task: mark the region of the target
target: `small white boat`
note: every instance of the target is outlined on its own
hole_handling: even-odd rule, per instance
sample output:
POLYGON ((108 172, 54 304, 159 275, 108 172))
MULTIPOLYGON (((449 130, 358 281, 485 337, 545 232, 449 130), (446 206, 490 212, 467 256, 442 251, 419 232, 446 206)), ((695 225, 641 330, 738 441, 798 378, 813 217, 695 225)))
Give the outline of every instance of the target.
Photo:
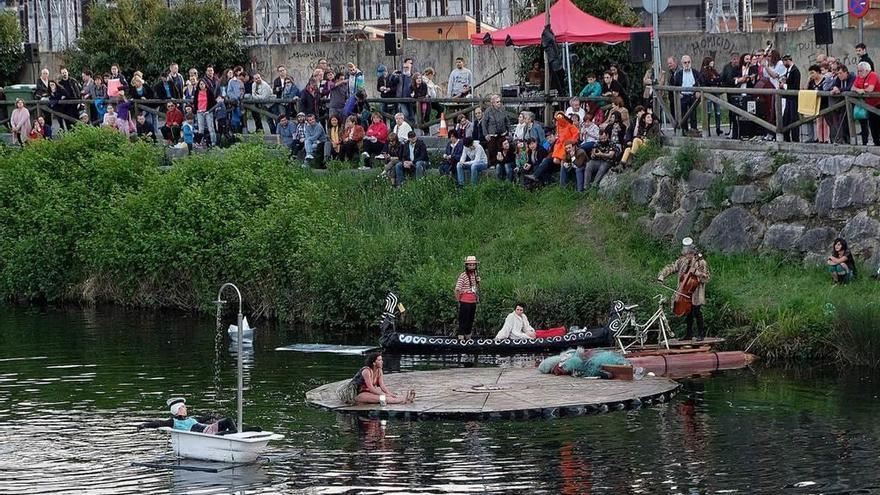
MULTIPOLYGON (((252 343, 253 341, 255 327, 250 327, 246 317, 244 317, 242 325, 243 329, 242 336, 243 334, 243 342, 248 342, 252 343)), ((235 342, 238 338, 238 326, 234 324, 230 324, 228 331, 230 338, 235 342)))
POLYGON ((231 463, 246 463, 255 461, 270 440, 281 440, 285 436, 271 432, 242 432, 224 435, 214 435, 173 429, 168 427, 161 427, 160 430, 167 431, 171 436, 172 449, 176 456, 184 458, 231 463))

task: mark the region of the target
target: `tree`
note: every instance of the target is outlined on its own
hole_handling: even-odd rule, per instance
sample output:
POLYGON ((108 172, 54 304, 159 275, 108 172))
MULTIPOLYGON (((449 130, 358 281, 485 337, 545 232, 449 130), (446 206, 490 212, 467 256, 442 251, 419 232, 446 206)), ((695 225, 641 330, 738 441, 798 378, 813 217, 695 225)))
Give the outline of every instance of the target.
MULTIPOLYGON (((578 56, 579 63, 572 63, 572 89, 576 95, 586 83, 586 75, 594 72, 601 82, 601 75, 613 62, 629 75, 630 87, 626 88, 630 95, 638 94, 644 72, 647 68, 647 64, 631 62, 628 43, 609 45, 598 43, 576 43, 571 46, 572 57, 578 56)), ((624 0, 572 0, 577 7, 589 14, 617 25, 634 27, 640 25, 640 19, 624 0)), ((543 56, 539 48, 522 49, 520 60, 520 72, 524 73, 529 70, 534 60, 538 59, 543 60, 543 56)), ((536 5, 536 12, 524 15, 524 19, 544 12, 544 0, 537 0, 536 5)))
POLYGON ((23 38, 18 21, 14 14, 7 12, 2 12, 0 15, 0 86, 15 80, 24 63, 23 44, 23 38))
POLYGON ((191 66, 203 69, 208 63, 220 68, 243 64, 246 60, 242 44, 242 31, 240 18, 226 9, 216 0, 200 3, 193 0, 168 8, 163 0, 119 0, 114 7, 93 4, 90 12, 91 20, 78 39, 76 47, 66 52, 64 58, 67 65, 75 72, 87 68, 100 72, 109 71, 110 64, 117 63, 125 74, 140 70, 148 80, 154 79, 173 62, 177 62, 184 71, 191 66))

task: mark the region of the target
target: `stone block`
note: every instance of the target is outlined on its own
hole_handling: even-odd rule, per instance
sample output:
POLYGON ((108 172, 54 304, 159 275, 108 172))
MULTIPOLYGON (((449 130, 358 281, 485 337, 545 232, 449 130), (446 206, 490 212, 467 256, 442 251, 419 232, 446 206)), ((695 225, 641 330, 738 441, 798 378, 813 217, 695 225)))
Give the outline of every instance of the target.
POLYGON ((750 152, 739 152, 732 154, 729 158, 733 164, 736 174, 750 179, 759 179, 767 177, 773 173, 772 166, 772 160, 767 154, 757 154, 750 152))
POLYGON ((680 216, 672 213, 657 213, 654 218, 651 224, 650 231, 654 237, 663 238, 668 238, 672 236, 677 228, 680 221, 680 216))
POLYGON ((694 211, 682 212, 680 215, 680 220, 673 233, 673 239, 682 239, 689 236, 693 237, 695 224, 699 214, 695 209, 694 211))
POLYGON ((707 191, 703 190, 687 192, 681 199, 680 204, 681 209, 688 211, 692 211, 704 208, 708 208, 712 206, 711 202, 709 199, 707 191))
POLYGON ((703 172, 696 170, 692 170, 689 175, 686 185, 687 191, 705 190, 709 189, 713 183, 718 179, 717 175, 711 173, 703 172))
POLYGON ((866 212, 861 212, 848 221, 842 231, 841 235, 851 246, 880 238, 880 222, 868 216, 866 212))
POLYGON ((700 237, 701 244, 712 250, 724 253, 732 253, 752 251, 758 248, 764 235, 765 227, 756 217, 743 207, 734 206, 717 215, 703 232, 700 237))
POLYGON ((847 172, 852 168, 854 160, 853 156, 841 155, 832 155, 819 159, 816 163, 820 173, 823 175, 839 175, 847 172))
POLYGON ((663 156, 658 158, 654 161, 654 165, 651 171, 651 174, 658 177, 668 177, 672 174, 670 172, 670 168, 671 157, 663 156))
POLYGON ((779 189, 786 193, 795 192, 803 188, 805 183, 810 183, 816 181, 819 176, 819 172, 817 168, 809 164, 793 163, 790 163, 780 166, 770 179, 769 185, 771 189, 779 189))
POLYGON ((750 185, 733 186, 730 193, 730 199, 733 204, 750 204, 757 201, 758 193, 758 189, 756 185, 748 184, 750 185))
POLYGON ((835 178, 834 177, 822 179, 819 183, 815 197, 815 209, 819 217, 823 218, 827 218, 831 212, 834 189, 835 178))
POLYGON ((650 175, 636 178, 632 183, 631 188, 631 195, 633 202, 640 205, 644 205, 650 202, 656 190, 656 179, 650 175))
POLYGON ((763 250, 791 251, 796 250, 805 229, 803 225, 783 224, 776 224, 768 227, 764 235, 762 246, 763 250))
POLYGON ((870 153, 866 152, 861 154, 855 158, 853 164, 856 166, 871 168, 876 169, 880 169, 880 156, 870 153))
POLYGON ((818 227, 805 231, 798 242, 798 250, 805 252, 818 252, 831 251, 831 245, 833 241, 837 236, 837 230, 827 227, 818 227))
POLYGON ((827 258, 830 253, 809 252, 804 257, 803 264, 804 268, 812 269, 818 267, 825 267, 827 258))
POLYGON ((670 212, 674 209, 674 205, 676 197, 676 190, 675 185, 672 179, 668 177, 663 177, 657 182, 656 191, 648 206, 659 212, 670 212))
POLYGON ((878 194, 876 180, 872 177, 860 174, 858 175, 843 175, 835 177, 831 208, 836 209, 869 205, 877 200, 878 194))
POLYGON ((760 214, 771 222, 783 222, 808 218, 812 213, 812 208, 808 201, 799 196, 789 194, 785 194, 774 199, 760 209, 760 214))

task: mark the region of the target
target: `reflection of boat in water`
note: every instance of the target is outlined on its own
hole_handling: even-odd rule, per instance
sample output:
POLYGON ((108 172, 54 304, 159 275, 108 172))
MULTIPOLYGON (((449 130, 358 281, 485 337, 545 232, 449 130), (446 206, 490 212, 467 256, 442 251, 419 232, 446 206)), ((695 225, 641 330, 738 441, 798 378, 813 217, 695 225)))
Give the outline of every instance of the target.
MULTIPOLYGON (((254 331, 257 327, 250 327, 246 317, 244 316, 242 325, 243 329, 242 333, 243 339, 242 343, 246 345, 253 345, 254 331)), ((237 341, 239 332, 238 326, 234 324, 230 324, 227 331, 234 344, 237 341)))
POLYGON ((258 490, 268 485, 272 480, 264 471, 260 462, 243 465, 235 465, 222 469, 216 469, 217 463, 202 461, 186 461, 187 465, 203 466, 208 470, 173 469, 171 493, 244 493, 251 490, 258 490))

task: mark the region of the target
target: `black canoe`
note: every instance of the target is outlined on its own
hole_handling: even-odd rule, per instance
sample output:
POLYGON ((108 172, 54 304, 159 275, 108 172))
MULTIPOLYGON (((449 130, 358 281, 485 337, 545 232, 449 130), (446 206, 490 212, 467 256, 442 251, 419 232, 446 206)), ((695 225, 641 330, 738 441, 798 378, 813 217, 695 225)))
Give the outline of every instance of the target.
POLYGON ((555 337, 530 339, 513 339, 495 340, 490 338, 486 339, 477 339, 459 340, 453 337, 414 334, 394 332, 387 333, 381 337, 379 342, 382 347, 389 350, 423 353, 463 352, 509 353, 528 352, 556 349, 565 349, 579 346, 587 348, 610 346, 610 333, 606 327, 594 329, 555 337))

